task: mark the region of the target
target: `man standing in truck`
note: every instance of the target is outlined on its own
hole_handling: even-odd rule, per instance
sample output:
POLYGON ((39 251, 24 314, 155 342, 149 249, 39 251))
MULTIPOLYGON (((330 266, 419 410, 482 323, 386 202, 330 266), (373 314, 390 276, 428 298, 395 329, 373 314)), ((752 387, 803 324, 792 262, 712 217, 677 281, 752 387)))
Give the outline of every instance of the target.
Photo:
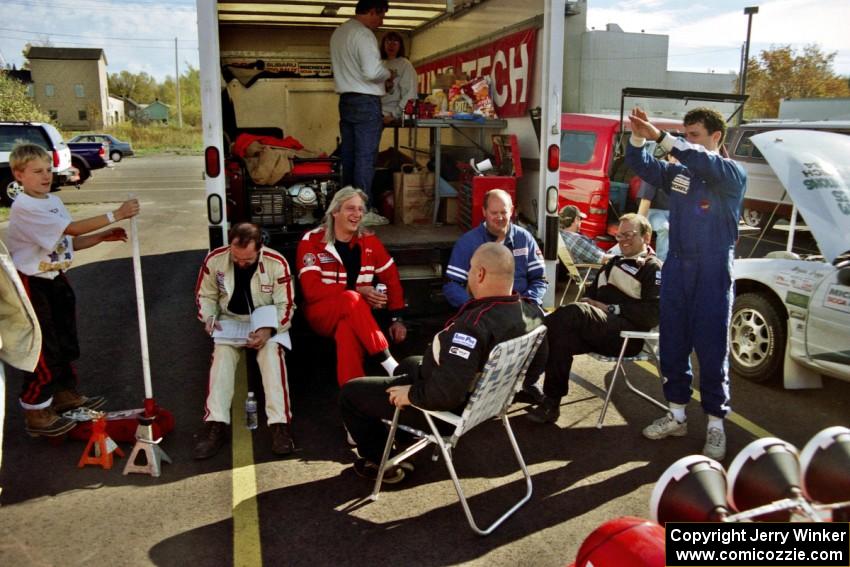
POLYGON ((693 374, 690 362, 691 351, 695 350, 699 359, 702 406, 709 419, 703 454, 717 460, 725 458, 726 442, 723 420, 730 410, 730 397, 728 373, 729 331, 733 293, 732 266, 741 206, 746 186, 746 174, 736 162, 717 153, 726 132, 726 122, 716 110, 701 107, 690 111, 683 118, 686 140, 670 136, 652 124, 643 110, 635 108, 630 116, 632 135, 626 151, 626 162, 640 178, 668 193, 670 214, 669 252, 663 266, 660 305, 660 360, 664 383, 664 392, 670 406, 670 413, 658 419, 643 430, 644 437, 655 439, 685 435, 687 431, 685 408, 690 399, 693 374), (658 160, 645 150, 645 140, 654 140, 679 162, 673 163, 658 160))
MULTIPOLYGON (((383 64, 374 31, 382 25, 384 16, 388 9, 388 0, 358 0, 354 16, 335 30, 331 37, 330 45, 335 91, 340 94, 339 107, 343 186, 353 186, 363 190, 369 198, 368 207, 374 208, 371 191, 375 168, 375 164, 383 126, 383 118, 381 97, 386 94, 385 82, 393 77, 393 73, 383 64)), ((387 220, 369 209, 363 220, 363 225, 387 224, 387 220)))

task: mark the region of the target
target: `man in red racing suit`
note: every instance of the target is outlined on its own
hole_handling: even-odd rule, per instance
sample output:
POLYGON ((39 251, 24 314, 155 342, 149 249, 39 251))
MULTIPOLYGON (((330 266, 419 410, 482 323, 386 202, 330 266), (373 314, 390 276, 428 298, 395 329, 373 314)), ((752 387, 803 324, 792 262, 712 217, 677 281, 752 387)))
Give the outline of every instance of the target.
POLYGON ((347 186, 336 193, 328 208, 323 225, 306 233, 298 245, 296 263, 298 274, 305 303, 304 310, 307 321, 317 334, 335 339, 337 352, 337 377, 340 387, 352 378, 364 376, 363 361, 365 353, 382 358, 382 365, 391 376, 397 363, 389 352, 389 343, 373 317, 372 309, 388 309, 392 319, 389 334, 394 342, 404 341, 407 330, 400 316, 405 304, 398 271, 393 259, 375 235, 361 233, 360 226, 365 208, 366 198, 362 191, 347 186), (375 279, 386 286, 386 292, 375 290, 375 279))

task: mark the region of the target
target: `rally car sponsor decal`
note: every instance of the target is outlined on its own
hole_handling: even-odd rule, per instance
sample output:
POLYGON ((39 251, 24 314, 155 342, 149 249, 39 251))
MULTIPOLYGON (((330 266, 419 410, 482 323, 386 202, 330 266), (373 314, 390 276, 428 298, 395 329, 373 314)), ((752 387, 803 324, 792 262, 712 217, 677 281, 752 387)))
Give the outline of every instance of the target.
POLYGON ((846 313, 850 313, 850 290, 847 286, 835 285, 830 285, 825 295, 823 305, 828 308, 846 313))

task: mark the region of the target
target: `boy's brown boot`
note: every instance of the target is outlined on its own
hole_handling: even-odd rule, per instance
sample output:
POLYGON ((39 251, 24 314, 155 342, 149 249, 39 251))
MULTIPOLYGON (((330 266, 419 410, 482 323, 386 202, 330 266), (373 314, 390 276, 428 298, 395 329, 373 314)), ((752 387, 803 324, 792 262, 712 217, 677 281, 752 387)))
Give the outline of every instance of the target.
POLYGON ((106 398, 102 396, 87 397, 72 390, 62 390, 55 393, 53 397, 52 408, 58 414, 82 407, 93 410, 100 409, 106 402, 106 398))
POLYGON ((45 409, 24 410, 25 416, 25 428, 28 434, 34 437, 42 436, 47 437, 55 437, 63 435, 68 432, 76 426, 76 422, 60 416, 51 408, 43 408, 45 409))

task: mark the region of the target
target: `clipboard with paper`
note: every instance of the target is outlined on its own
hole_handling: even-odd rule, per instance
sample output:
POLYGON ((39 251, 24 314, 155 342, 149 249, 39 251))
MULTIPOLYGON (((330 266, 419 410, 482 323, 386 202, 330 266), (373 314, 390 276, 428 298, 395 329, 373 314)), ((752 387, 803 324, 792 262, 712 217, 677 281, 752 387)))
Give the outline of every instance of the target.
MULTIPOLYGON (((276 329, 278 325, 277 316, 277 308, 273 305, 258 307, 252 312, 248 321, 226 319, 218 320, 216 324, 222 328, 213 330, 212 337, 215 343, 236 346, 245 346, 248 341, 249 333, 265 327, 276 329)), ((292 346, 288 330, 274 335, 269 339, 291 350, 292 346)))

